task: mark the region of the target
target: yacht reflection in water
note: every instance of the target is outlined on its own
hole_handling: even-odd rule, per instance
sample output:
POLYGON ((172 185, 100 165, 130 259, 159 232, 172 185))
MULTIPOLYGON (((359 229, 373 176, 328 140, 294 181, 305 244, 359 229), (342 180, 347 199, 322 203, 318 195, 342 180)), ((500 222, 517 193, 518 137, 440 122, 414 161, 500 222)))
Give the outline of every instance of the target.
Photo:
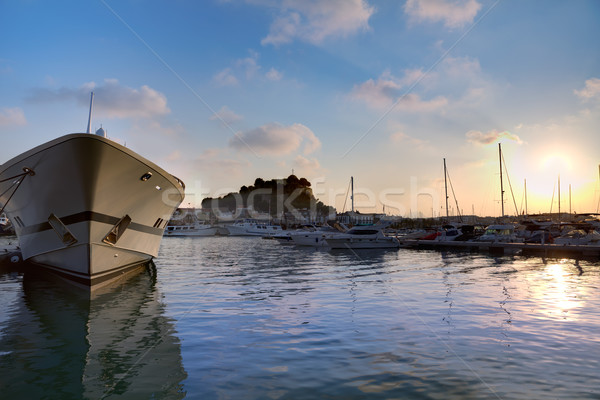
POLYGON ((2 398, 83 398, 92 399, 124 397, 133 398, 185 398, 182 382, 187 376, 182 364, 180 343, 171 320, 164 315, 164 308, 155 285, 156 279, 156 267, 152 264, 140 268, 125 280, 91 292, 89 289, 80 291, 75 287, 27 272, 23 275, 23 294, 0 335, 0 385, 2 398))

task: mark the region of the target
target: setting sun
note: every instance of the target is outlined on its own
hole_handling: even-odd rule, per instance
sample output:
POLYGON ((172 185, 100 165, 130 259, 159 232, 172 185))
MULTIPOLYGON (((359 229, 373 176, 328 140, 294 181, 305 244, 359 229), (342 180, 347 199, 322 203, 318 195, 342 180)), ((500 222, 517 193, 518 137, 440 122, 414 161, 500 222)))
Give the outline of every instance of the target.
POLYGON ((547 171, 551 173, 555 171, 558 174, 562 172, 571 171, 573 165, 570 157, 563 151, 551 153, 543 157, 541 163, 542 169, 547 171))

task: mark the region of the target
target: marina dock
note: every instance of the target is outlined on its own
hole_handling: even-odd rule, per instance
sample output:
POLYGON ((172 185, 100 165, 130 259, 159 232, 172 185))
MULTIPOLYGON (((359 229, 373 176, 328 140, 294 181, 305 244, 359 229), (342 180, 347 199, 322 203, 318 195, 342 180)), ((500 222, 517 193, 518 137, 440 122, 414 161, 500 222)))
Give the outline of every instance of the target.
POLYGON ((555 257, 584 258, 600 258, 600 245, 572 245, 550 244, 524 243, 486 242, 468 241, 442 241, 424 240, 406 239, 398 238, 402 248, 421 249, 451 250, 460 251, 473 251, 488 252, 495 255, 514 254, 555 257))

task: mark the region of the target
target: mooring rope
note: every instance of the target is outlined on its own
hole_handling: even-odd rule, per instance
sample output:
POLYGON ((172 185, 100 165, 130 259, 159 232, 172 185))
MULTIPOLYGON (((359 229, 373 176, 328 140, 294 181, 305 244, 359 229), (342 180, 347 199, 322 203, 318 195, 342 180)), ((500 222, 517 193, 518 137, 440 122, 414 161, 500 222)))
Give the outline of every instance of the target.
POLYGON ((0 196, 1 197, 5 195, 16 183, 16 186, 11 194, 0 210, 0 216, 4 211, 5 207, 7 206, 14 195, 26 177, 35 175, 35 172, 31 169, 27 167, 23 167, 23 173, 7 178, 0 180, 0 183, 8 181, 19 177, 19 180, 12 183, 0 196))

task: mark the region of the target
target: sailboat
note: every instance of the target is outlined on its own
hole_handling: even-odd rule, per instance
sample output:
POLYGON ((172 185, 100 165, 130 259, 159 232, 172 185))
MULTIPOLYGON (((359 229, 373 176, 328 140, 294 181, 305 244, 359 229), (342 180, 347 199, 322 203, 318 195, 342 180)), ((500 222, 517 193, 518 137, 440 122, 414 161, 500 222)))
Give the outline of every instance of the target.
POLYGON ((2 209, 13 223, 20 245, 23 259, 42 266, 64 277, 87 286, 93 286, 109 280, 157 256, 164 229, 172 215, 184 198, 185 183, 144 157, 106 137, 105 131, 101 128, 94 134, 90 133, 93 98, 92 92, 87 133, 68 134, 40 145, 11 159, 0 166, 0 202, 2 209))
MULTIPOLYGON (((495 224, 487 226, 484 234, 477 238, 477 241, 488 242, 521 242, 524 240, 515 233, 515 226, 511 224, 507 223, 505 224, 495 224)), ((498 143, 499 159, 500 184, 501 206, 501 219, 504 219, 505 215, 504 204, 504 196, 503 173, 503 167, 502 163, 503 159, 501 145, 501 143, 498 143)), ((515 210, 517 215, 519 214, 515 202, 515 210)), ((512 186, 511 188, 511 194, 512 192, 512 186)), ((514 201, 514 195, 513 197, 513 203, 514 201)), ((510 187, 510 180, 509 185, 510 187)))

